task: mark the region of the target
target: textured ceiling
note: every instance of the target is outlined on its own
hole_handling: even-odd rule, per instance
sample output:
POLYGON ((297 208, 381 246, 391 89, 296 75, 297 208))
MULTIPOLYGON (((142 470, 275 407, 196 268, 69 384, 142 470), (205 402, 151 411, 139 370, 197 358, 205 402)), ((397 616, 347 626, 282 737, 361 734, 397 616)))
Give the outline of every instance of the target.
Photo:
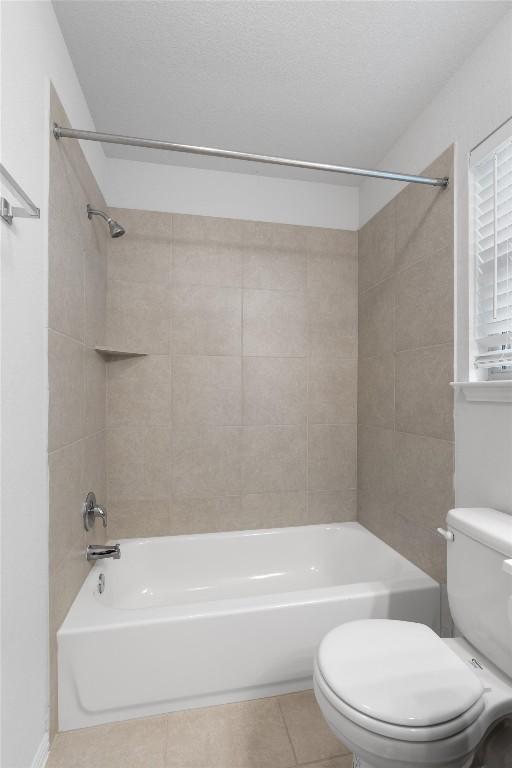
MULTIPOLYGON (((376 164, 510 6, 510 2, 344 2, 264 2, 154 2, 150 0, 55 0, 54 6, 98 131, 103 131, 317 161, 370 167, 376 164)), ((111 156, 177 164, 345 183, 350 178, 232 161, 106 145, 105 152, 111 156)))

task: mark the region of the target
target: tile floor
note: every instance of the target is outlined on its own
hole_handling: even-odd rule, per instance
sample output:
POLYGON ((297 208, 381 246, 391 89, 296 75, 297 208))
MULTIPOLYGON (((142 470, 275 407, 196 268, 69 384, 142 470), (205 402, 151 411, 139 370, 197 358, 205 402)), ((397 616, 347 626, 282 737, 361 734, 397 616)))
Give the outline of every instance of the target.
POLYGON ((352 759, 346 747, 335 738, 325 724, 311 690, 281 696, 200 709, 182 711, 166 715, 56 734, 46 768, 293 768, 300 765, 309 768, 352 768, 352 759))

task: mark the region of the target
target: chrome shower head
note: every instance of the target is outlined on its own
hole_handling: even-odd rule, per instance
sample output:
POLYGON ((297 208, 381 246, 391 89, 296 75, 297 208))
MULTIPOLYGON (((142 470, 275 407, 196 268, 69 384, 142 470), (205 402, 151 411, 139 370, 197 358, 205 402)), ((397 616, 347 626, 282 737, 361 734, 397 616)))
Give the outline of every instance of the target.
POLYGON ((110 234, 112 238, 116 238, 120 237, 125 234, 125 230, 123 226, 102 211, 93 208, 87 203, 87 214, 90 221, 93 215, 98 215, 104 219, 108 223, 110 234))
POLYGON ((125 230, 123 226, 114 220, 110 219, 108 222, 109 226, 110 234, 112 238, 116 238, 120 237, 125 234, 125 230))

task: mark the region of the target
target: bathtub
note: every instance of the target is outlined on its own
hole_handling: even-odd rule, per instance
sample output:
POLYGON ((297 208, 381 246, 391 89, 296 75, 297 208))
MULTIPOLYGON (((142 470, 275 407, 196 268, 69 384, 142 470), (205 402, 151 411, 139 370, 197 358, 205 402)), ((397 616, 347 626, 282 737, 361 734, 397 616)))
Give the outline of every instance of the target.
POLYGON ((64 730, 195 707, 261 697, 311 688, 314 654, 321 639, 332 627, 355 619, 388 617, 422 622, 439 629, 439 587, 436 582, 356 522, 275 529, 121 540, 121 560, 101 560, 93 566, 58 633, 59 727, 64 730), (106 584, 101 595, 98 589, 100 573, 106 584))

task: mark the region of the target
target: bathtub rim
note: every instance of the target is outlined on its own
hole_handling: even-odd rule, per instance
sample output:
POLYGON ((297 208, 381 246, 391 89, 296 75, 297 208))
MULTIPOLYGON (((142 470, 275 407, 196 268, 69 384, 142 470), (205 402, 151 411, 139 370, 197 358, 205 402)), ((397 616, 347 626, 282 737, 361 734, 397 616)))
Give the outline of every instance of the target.
POLYGON ((370 595, 414 591, 422 587, 426 589, 439 588, 438 582, 357 521, 347 521, 261 529, 148 537, 126 538, 118 540, 121 545, 136 545, 157 540, 164 542, 168 539, 174 541, 196 539, 228 539, 244 536, 285 534, 290 531, 297 532, 322 529, 327 530, 349 528, 363 532, 367 536, 378 541, 381 546, 405 563, 407 572, 403 576, 377 581, 361 581, 321 587, 222 599, 167 605, 124 608, 103 604, 95 595, 99 573, 102 567, 101 561, 96 562, 85 579, 57 633, 58 638, 69 634, 107 630, 124 627, 163 623, 170 621, 193 620, 213 615, 218 616, 267 610, 318 603, 336 602, 342 594, 347 600, 370 595))

